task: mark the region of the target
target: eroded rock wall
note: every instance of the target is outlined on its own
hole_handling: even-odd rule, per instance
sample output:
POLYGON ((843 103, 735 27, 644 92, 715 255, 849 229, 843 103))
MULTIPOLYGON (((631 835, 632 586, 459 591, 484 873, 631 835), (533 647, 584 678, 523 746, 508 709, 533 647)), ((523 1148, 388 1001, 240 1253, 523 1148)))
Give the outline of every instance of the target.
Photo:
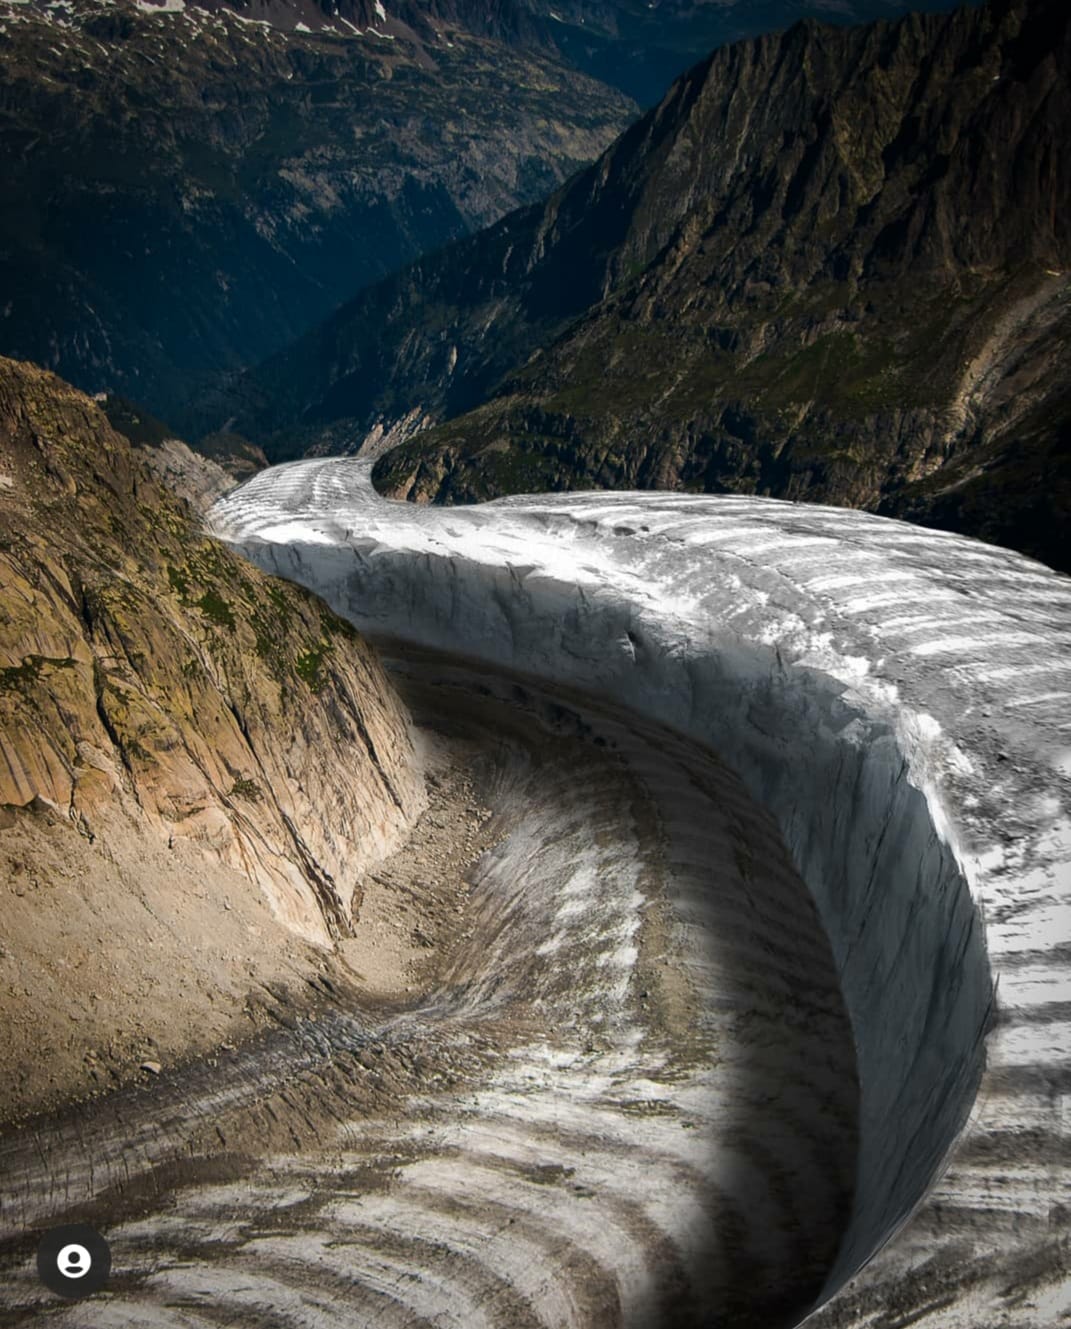
MULTIPOLYGON (((271 909, 250 924, 249 949, 259 951, 258 929, 278 927, 320 947, 351 931, 363 871, 396 846, 425 798, 406 717, 373 652, 354 630, 304 591, 267 578, 204 534, 192 510, 166 493, 93 402, 42 370, 0 360, 0 817, 20 842, 26 875, 56 889, 113 891, 115 924, 97 954, 100 984, 108 982, 103 957, 148 943, 124 932, 120 899, 158 882, 157 850, 180 857, 204 897, 181 946, 167 950, 168 903, 159 916, 160 963, 198 969, 196 918, 206 938, 240 894, 264 898, 271 909), (81 885, 34 870, 50 836, 49 816, 71 824, 113 867, 81 885)), ((12 990, 11 1000, 33 1021, 53 958, 47 946, 12 990)), ((4 937, 17 960, 37 945, 32 935, 13 936, 10 918, 4 937)))

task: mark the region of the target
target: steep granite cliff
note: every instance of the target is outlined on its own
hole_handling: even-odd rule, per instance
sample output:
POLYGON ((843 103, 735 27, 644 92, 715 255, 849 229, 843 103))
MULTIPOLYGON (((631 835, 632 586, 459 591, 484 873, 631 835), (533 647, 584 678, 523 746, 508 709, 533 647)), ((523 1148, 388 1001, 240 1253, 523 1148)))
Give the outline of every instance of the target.
POLYGON ((3 1051, 24 1079, 15 1101, 33 1106, 50 1087, 72 1088, 55 1059, 32 1051, 72 1037, 82 1051, 107 1045, 136 1012, 171 1055, 225 1032, 253 988, 317 964, 316 953, 353 930, 364 872, 396 846, 425 799, 405 715, 370 649, 351 628, 305 592, 262 575, 203 534, 189 508, 167 494, 94 403, 37 367, 0 360, 0 889, 6 893, 0 935, 0 1007, 10 1030, 3 1051))

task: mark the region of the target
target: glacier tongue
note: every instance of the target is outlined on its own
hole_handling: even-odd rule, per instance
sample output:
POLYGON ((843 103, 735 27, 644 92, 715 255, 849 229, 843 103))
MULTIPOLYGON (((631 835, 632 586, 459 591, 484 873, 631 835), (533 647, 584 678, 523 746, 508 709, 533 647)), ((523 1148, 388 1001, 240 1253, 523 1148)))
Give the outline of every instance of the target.
MULTIPOLYGON (((854 1032, 861 1095, 855 1207, 826 1295, 842 1286, 923 1201, 974 1110, 970 1128, 947 1176, 954 1178, 971 1139, 1039 1129, 1039 1095, 1054 1104, 1045 1128, 1063 1132, 1055 1052, 1045 1007, 1065 1008, 1071 993, 1056 947, 1071 918, 1071 717, 1071 581, 1025 558, 969 540, 851 511, 748 498, 604 492, 515 498, 469 508, 423 508, 381 500, 371 487, 369 462, 332 458, 273 467, 215 505, 212 530, 269 571, 302 582, 367 633, 483 663, 611 701, 711 748, 736 771, 751 796, 768 811, 817 906, 829 938, 854 1032), (999 977, 1000 1026, 990 1029, 995 977, 999 977)), ((1045 1215, 1068 1183, 1066 1169, 1047 1164, 1023 1183, 1023 1212, 1045 1215)), ((971 1238, 980 1259, 1006 1239, 982 1226, 971 1238)))

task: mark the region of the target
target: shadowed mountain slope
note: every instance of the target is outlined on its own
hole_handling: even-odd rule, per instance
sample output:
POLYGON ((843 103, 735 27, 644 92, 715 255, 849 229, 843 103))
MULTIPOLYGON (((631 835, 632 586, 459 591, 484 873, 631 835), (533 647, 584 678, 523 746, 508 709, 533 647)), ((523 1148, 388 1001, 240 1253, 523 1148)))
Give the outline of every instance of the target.
POLYGON ((88 391, 120 391, 181 429, 180 405, 216 375, 254 363, 307 330, 363 285, 543 194, 602 150, 635 112, 633 102, 534 48, 519 48, 458 28, 417 32, 397 21, 379 33, 350 26, 312 32, 299 11, 289 14, 290 30, 221 9, 77 0, 59 9, 0 1, 0 149, 5 165, 5 207, 0 218, 0 352, 45 364, 88 391))
MULTIPOLYGON (((369 283, 545 194, 604 149, 642 105, 656 102, 674 77, 718 42, 827 10, 827 0, 778 0, 760 5, 668 3, 655 7, 644 0, 166 0, 0 0, 0 153, 5 165, 6 204, 0 219, 0 353, 45 364, 86 390, 124 393, 188 433, 203 419, 195 404, 202 391, 290 343, 369 283)), ((837 16, 897 13, 907 0, 843 0, 837 16)))
POLYGON ((1066 498, 1066 376, 1071 193, 1066 143, 1070 119, 1068 11, 1053 0, 997 0, 984 8, 845 30, 812 24, 719 51, 679 81, 659 106, 551 198, 378 284, 248 381, 237 427, 281 456, 355 448, 378 423, 447 421, 382 460, 377 479, 395 494, 449 501, 546 488, 655 486, 750 492, 849 504, 983 532, 1054 561, 1066 498))

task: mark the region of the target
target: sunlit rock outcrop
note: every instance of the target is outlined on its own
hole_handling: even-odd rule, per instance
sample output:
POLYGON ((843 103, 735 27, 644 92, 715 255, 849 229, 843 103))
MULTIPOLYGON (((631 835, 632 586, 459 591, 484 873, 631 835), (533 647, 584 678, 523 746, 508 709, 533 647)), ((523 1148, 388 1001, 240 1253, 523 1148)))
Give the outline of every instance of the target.
POLYGON ((92 1088, 80 1054, 116 1042, 119 1062, 139 1059, 123 1033, 136 1016, 169 1051, 205 1044, 205 1029, 241 1007, 249 987, 272 972, 270 936, 281 953, 291 936, 323 948, 352 930, 362 872, 395 847, 425 797, 405 715, 366 642, 311 596, 266 578, 204 534, 191 510, 165 491, 93 401, 33 366, 0 359, 0 817, 4 835, 0 873, 5 891, 4 1050, 27 1085, 16 1099, 25 1108, 50 1091, 92 1088), (170 1002, 154 989, 156 974, 180 970, 189 986, 185 1016, 171 1040, 160 1031, 175 1016, 170 1002), (73 1071, 37 1051, 44 1044, 61 1057, 70 1035, 80 1049, 73 1071))

